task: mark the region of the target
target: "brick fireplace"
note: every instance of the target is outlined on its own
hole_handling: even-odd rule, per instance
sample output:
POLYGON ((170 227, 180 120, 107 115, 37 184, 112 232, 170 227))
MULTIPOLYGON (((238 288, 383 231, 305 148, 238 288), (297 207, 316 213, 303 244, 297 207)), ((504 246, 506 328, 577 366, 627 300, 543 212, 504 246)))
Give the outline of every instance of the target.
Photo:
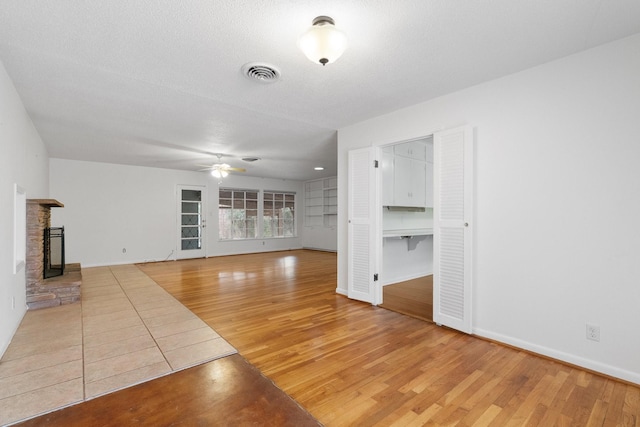
POLYGON ((56 200, 50 199, 27 199, 27 208, 26 277, 26 301, 29 310, 75 303, 80 301, 81 270, 79 264, 66 264, 63 276, 44 279, 44 245, 45 229, 51 227, 51 208, 57 207, 61 208, 65 206, 56 200))

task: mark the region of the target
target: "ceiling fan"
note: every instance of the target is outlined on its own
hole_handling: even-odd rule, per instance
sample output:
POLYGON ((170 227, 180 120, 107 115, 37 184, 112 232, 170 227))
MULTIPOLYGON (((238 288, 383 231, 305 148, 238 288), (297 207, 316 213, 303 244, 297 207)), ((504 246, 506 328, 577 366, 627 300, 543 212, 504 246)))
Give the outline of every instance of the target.
POLYGON ((218 179, 226 177, 231 172, 245 172, 246 170, 245 168, 241 168, 231 167, 229 164, 223 163, 221 161, 222 154, 216 154, 218 162, 212 165, 198 165, 204 168, 199 171, 210 171, 213 176, 218 179))

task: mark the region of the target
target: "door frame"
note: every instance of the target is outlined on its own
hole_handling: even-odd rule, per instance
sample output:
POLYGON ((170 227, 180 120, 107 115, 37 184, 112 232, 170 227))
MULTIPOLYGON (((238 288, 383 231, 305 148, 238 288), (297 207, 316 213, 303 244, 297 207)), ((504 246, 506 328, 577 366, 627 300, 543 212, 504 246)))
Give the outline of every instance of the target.
POLYGON ((176 191, 176 259, 205 258, 207 254, 206 209, 207 205, 207 185, 190 185, 176 184, 176 191), (182 190, 192 190, 201 192, 200 209, 200 223, 198 224, 201 242, 201 247, 197 250, 181 250, 182 242, 181 231, 182 225, 181 221, 182 211, 182 190))
MULTIPOLYGON (((467 333, 472 333, 473 247, 473 232, 474 180, 473 163, 474 137, 472 127, 464 126, 428 133, 421 137, 368 147, 352 149, 348 151, 347 215, 348 223, 347 265, 348 275, 347 297, 376 305, 382 304, 382 280, 367 282, 363 279, 357 285, 358 289, 354 289, 353 257, 355 252, 353 244, 353 195, 354 190, 352 181, 353 153, 370 156, 367 161, 375 159, 381 161, 383 147, 399 143, 423 138, 433 135, 434 147, 433 170, 434 176, 434 245, 433 252, 434 296, 433 319, 438 325, 445 325, 467 333), (464 230, 464 253, 462 313, 458 318, 437 313, 436 298, 440 298, 440 274, 437 259, 441 254, 437 243, 441 237, 437 217, 440 212, 440 204, 437 199, 440 193, 438 175, 441 166, 436 153, 436 141, 442 141, 442 137, 446 137, 455 134, 463 137, 464 151, 462 167, 464 171, 464 197, 463 218, 459 224, 464 230)), ((368 262, 361 260, 359 267, 361 272, 366 269, 372 277, 375 272, 380 278, 382 271, 382 241, 381 194, 382 188, 381 169, 374 169, 369 176, 369 184, 374 186, 365 190, 369 193, 369 217, 366 223, 374 229, 359 233, 371 240, 368 246, 370 253, 365 254, 368 262)))

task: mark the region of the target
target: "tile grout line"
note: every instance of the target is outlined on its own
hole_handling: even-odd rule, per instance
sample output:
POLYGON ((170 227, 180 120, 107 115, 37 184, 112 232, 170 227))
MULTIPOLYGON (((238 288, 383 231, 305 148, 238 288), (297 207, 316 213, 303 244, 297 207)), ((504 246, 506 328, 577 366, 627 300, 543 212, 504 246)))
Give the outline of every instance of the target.
MULTIPOLYGON (((86 348, 85 341, 84 315, 84 306, 81 293, 80 305, 81 303, 81 321, 82 343, 82 350, 83 372, 82 380, 83 394, 83 402, 92 399, 87 397, 86 367, 85 348, 86 348)), ((105 295, 99 295, 92 298, 99 299, 105 295)), ((109 266, 109 272, 115 280, 115 277, 111 271, 109 266)))
MULTIPOLYGON (((22 392, 16 393, 6 396, 0 400, 1 401, 6 399, 17 398, 21 396, 55 387, 61 384, 66 384, 78 379, 83 379, 83 373, 80 377, 72 378, 46 385, 40 385, 35 388, 28 389, 22 392)), ((46 409, 38 413, 25 416, 26 417, 11 421, 9 421, 4 425, 13 425, 57 410, 65 407, 72 406, 85 400, 82 397, 81 400, 63 404, 62 406, 53 408, 46 409)), ((33 373, 46 369, 54 368, 71 363, 75 362, 79 359, 74 359, 72 360, 66 360, 65 362, 53 364, 48 366, 26 371, 19 374, 7 376, 2 378, 10 378, 21 375, 33 373)), ((56 352, 74 347, 77 345, 73 345, 52 351, 39 352, 23 355, 14 359, 10 359, 10 361, 16 361, 38 355, 42 355, 56 352)), ((24 316, 21 323, 16 331, 17 333, 24 320, 24 316)), ((82 314, 82 310, 80 306, 80 317, 82 314)), ((82 335, 82 330, 79 331, 82 335)), ((40 324, 42 321, 38 321, 40 324)))
MULTIPOLYGON (((169 370, 161 374, 139 380, 127 385, 99 393, 94 396, 88 397, 87 381, 87 366, 88 360, 85 352, 86 342, 84 315, 87 314, 87 320, 91 317, 90 310, 81 296, 78 309, 80 320, 79 325, 81 356, 74 361, 79 361, 82 365, 80 376, 69 381, 77 380, 81 382, 79 391, 79 400, 52 409, 48 409, 44 412, 30 415, 15 421, 11 421, 9 425, 21 422, 48 413, 56 411, 65 407, 88 401, 101 396, 164 376, 223 357, 233 354, 237 354, 237 350, 221 336, 210 326, 188 308, 136 266, 132 265, 136 273, 140 275, 143 286, 134 289, 140 289, 144 293, 146 284, 143 279, 151 280, 150 287, 156 286, 163 296, 157 300, 161 303, 165 300, 177 303, 178 311, 184 310, 192 315, 194 319, 200 320, 203 326, 216 334, 216 338, 220 339, 230 347, 232 351, 223 353, 219 352, 212 356, 207 356, 203 359, 181 365, 174 368, 163 351, 154 335, 140 313, 138 307, 131 298, 129 293, 122 284, 127 277, 119 278, 116 271, 111 266, 107 266, 108 271, 106 280, 102 277, 88 279, 85 288, 85 292, 95 289, 95 283, 99 284, 106 289, 117 285, 131 307, 134 311, 156 348, 160 353, 169 370), (99 280, 105 280, 104 285, 99 280)), ((113 294, 108 293, 90 296, 91 300, 100 304, 103 298, 108 297, 113 294)), ((131 275, 132 281, 135 285, 138 280, 137 275, 131 275)), ((171 350, 188 347, 200 343, 192 343, 171 350)), ((105 378, 113 377, 121 374, 115 374, 105 378)), ((27 392, 10 396, 19 396, 27 392)), ((37 390, 46 388, 42 387, 37 390)), ((156 364, 161 362, 153 362, 156 364)))
MULTIPOLYGON (((164 355, 154 339, 152 335, 130 299, 128 295, 110 266, 105 266, 109 270, 110 278, 114 280, 113 286, 119 288, 122 293, 142 324, 149 336, 153 341, 154 345, 164 358, 164 355)), ((108 391, 97 394, 95 396, 87 397, 85 392, 85 401, 94 399, 104 395, 148 381, 155 378, 167 375, 172 373, 171 366, 167 363, 169 370, 161 375, 152 377, 135 382, 134 382, 123 387, 119 387, 108 391)), ((121 374, 115 374, 96 381, 104 380, 121 374)), ((105 361, 111 358, 122 356, 121 355, 103 359, 100 361, 105 361)), ((84 384, 86 392, 87 383, 84 384)), ((104 297, 104 295, 97 297, 104 297)))
MULTIPOLYGON (((216 334, 218 338, 219 338, 229 345, 234 351, 223 356, 216 355, 215 357, 196 362, 195 364, 175 367, 170 363, 165 354, 165 353, 157 342, 156 338, 152 331, 149 329, 145 320, 140 314, 136 305, 130 298, 128 293, 119 280, 113 270, 109 267, 117 281, 147 330, 171 370, 171 373, 178 372, 184 369, 222 357, 237 353, 237 349, 234 347, 216 331, 188 308, 167 291, 137 266, 134 264, 130 266, 135 269, 137 274, 149 280, 156 287, 161 291, 163 296, 167 299, 177 303, 181 307, 192 315, 196 319, 200 320, 204 326, 216 334)), ((186 346, 181 348, 186 348, 186 346)))
MULTIPOLYGON (((111 266, 109 266, 109 270, 120 287, 131 305, 141 321, 155 345, 170 369, 170 373, 176 372, 160 347, 155 337, 140 314, 137 307, 131 299, 129 295, 114 272, 111 266)), ((142 271, 135 267, 140 273, 144 274, 142 271)))

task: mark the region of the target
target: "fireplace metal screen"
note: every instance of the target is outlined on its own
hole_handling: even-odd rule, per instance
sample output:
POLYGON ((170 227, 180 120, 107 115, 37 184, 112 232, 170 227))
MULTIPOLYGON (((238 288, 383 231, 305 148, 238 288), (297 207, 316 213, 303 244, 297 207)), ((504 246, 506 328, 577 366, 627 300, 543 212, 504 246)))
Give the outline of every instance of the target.
POLYGON ((47 278, 64 275, 65 261, 64 227, 52 227, 44 229, 44 260, 43 275, 45 279, 47 278))

